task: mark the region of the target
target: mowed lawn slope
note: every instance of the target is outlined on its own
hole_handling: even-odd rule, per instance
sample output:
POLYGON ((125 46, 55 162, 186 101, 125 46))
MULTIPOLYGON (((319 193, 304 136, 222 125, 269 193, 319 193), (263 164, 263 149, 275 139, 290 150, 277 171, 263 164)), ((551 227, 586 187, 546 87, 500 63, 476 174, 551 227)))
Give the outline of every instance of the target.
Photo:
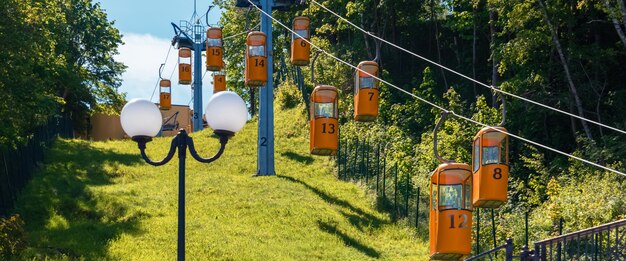
MULTIPOLYGON (((375 210, 375 200, 356 184, 336 180, 331 161, 325 157, 311 157, 308 152, 308 125, 301 109, 280 110, 276 109, 276 177, 252 177, 256 170, 257 123, 252 121, 230 141, 223 156, 212 164, 200 164, 189 158, 187 162, 187 225, 187 259, 192 260, 362 260, 379 258, 393 260, 427 260, 427 241, 405 226, 393 224, 387 214, 375 210)), ((129 260, 174 260, 176 256, 178 167, 176 158, 166 166, 154 167, 142 162, 136 144, 130 141, 95 142, 59 140, 49 153, 45 163, 21 196, 17 211, 25 220, 30 248, 18 259, 31 258, 73 259, 82 257, 88 260, 116 259, 129 260)), ((197 148, 204 157, 210 156, 218 149, 218 142, 210 130, 193 134, 197 148)), ((148 156, 159 161, 167 151, 172 138, 158 138, 148 144, 148 156)))

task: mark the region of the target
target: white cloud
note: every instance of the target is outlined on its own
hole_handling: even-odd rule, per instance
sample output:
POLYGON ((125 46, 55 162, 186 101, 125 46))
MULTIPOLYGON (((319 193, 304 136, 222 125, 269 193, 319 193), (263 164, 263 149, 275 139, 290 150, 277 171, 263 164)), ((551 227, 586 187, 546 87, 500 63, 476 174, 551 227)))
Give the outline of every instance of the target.
MULTIPOLYGON (((171 45, 171 39, 159 38, 149 34, 123 33, 123 38, 124 44, 119 46, 119 54, 114 58, 118 61, 123 63, 128 67, 126 71, 122 76, 123 82, 120 91, 127 93, 127 99, 139 98, 150 99, 158 80, 158 71, 160 64, 164 62, 169 49, 171 45)), ((176 69, 177 57, 177 50, 172 46, 168 58, 163 70, 162 77, 168 79, 171 74, 172 88, 172 100, 173 104, 187 105, 191 98, 191 87, 188 85, 178 85, 178 74, 176 69)), ((203 103, 206 104, 212 92, 211 73, 209 72, 205 77, 203 84, 203 103)), ((158 103, 158 88, 151 100, 158 103)))

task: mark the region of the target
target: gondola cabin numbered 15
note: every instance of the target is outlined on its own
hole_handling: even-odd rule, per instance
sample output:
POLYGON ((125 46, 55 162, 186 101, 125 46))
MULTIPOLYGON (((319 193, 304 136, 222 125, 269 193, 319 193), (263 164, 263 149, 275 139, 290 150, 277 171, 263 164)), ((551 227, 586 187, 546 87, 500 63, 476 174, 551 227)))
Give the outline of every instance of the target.
POLYGON ((300 16, 293 19, 293 31, 297 34, 292 34, 291 49, 291 64, 298 66, 304 66, 309 64, 310 58, 310 45, 306 42, 310 39, 309 34, 310 19, 308 17, 300 16))
POLYGON ((221 28, 217 27, 211 27, 207 29, 206 48, 206 70, 211 71, 219 71, 223 69, 224 62, 223 61, 223 49, 222 32, 221 28))
POLYGON ((310 150, 312 155, 321 155, 326 156, 331 155, 335 155, 338 147, 338 135, 339 131, 338 118, 338 95, 337 90, 334 86, 326 85, 318 85, 313 91, 310 98, 310 150))
POLYGON ((459 260, 471 253, 472 212, 471 194, 472 192, 472 173, 469 165, 462 163, 441 163, 430 176, 430 211, 429 225, 430 247, 430 260, 459 260))
POLYGON ((163 79, 159 81, 160 91, 160 99, 159 103, 160 109, 164 110, 168 110, 171 109, 171 81, 169 80, 163 79))
POLYGON ((506 129, 502 127, 485 127, 478 132, 473 141, 472 161, 474 177, 473 200, 474 207, 483 208, 496 208, 506 203, 507 199, 509 169, 508 148, 508 135, 497 130, 506 132, 506 129))
POLYGON ((355 78, 354 95, 354 121, 369 122, 375 121, 378 114, 379 92, 379 81, 372 76, 378 77, 379 68, 377 63, 372 61, 363 61, 358 64, 355 78))
POLYGON ((245 82, 246 86, 257 87, 265 86, 267 79, 267 67, 266 38, 266 34, 256 31, 254 32, 250 32, 247 36, 246 44, 245 75, 245 82))
POLYGON ((191 53, 191 49, 185 47, 181 47, 179 50, 179 55, 178 59, 179 67, 179 84, 186 85, 187 85, 191 84, 192 80, 191 57, 192 59, 191 53))

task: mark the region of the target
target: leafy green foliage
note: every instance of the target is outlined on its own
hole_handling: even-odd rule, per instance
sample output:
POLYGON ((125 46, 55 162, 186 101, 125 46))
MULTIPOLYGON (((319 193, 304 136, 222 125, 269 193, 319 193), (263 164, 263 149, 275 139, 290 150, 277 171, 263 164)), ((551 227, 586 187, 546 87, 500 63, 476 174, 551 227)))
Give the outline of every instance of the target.
POLYGON ((14 215, 7 218, 0 217, 0 255, 5 257, 17 254, 23 250, 26 246, 26 242, 24 230, 24 222, 19 215, 14 215))

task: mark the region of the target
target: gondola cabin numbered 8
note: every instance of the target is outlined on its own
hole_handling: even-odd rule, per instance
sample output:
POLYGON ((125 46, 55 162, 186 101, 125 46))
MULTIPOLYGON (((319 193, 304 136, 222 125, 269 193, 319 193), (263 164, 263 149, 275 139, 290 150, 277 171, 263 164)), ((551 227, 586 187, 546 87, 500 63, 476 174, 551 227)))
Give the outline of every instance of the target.
POLYGON ((226 78, 225 74, 221 72, 215 72, 213 76, 214 94, 222 91, 226 91, 226 78))
POLYGON ((219 71, 223 69, 224 62, 223 61, 223 49, 222 32, 221 28, 217 27, 211 27, 207 29, 206 48, 206 70, 211 71, 219 71))
POLYGON ((429 225, 430 247, 430 260, 459 260, 471 253, 472 211, 471 195, 472 191, 472 173, 469 165, 461 163, 444 163, 439 165, 437 169, 430 175, 430 211, 429 225))
POLYGON ((159 81, 160 91, 160 99, 159 103, 160 109, 164 110, 168 110, 171 109, 171 81, 169 80, 163 79, 159 81))
POLYGON ((326 85, 318 85, 313 91, 310 98, 310 150, 312 155, 321 155, 325 156, 330 155, 335 155, 338 147, 338 135, 339 131, 338 118, 338 95, 337 90, 334 86, 326 85))
POLYGON ((187 85, 191 84, 192 80, 191 57, 191 51, 190 49, 185 47, 181 47, 179 50, 179 55, 178 59, 179 67, 179 84, 186 85, 187 85))
POLYGON ((304 66, 309 64, 310 58, 310 45, 306 42, 310 39, 309 34, 310 18, 302 16, 299 16, 293 19, 293 30, 297 34, 292 34, 291 49, 291 64, 298 66, 304 66))
POLYGON ((356 71, 354 91, 354 121, 369 122, 375 121, 378 114, 379 92, 379 81, 371 76, 372 75, 378 77, 379 68, 377 63, 372 61, 363 61, 358 64, 357 68, 361 70, 356 71))
POLYGON ((472 159, 474 181, 473 196, 473 206, 480 208, 497 208, 507 202, 508 179, 509 174, 508 143, 508 135, 495 129, 506 132, 506 129, 502 127, 485 127, 478 132, 473 141, 473 146, 472 159))
POLYGON ((257 87, 265 86, 267 79, 267 73, 266 34, 256 31, 254 32, 250 32, 247 36, 246 44, 245 75, 245 82, 246 86, 257 87))

